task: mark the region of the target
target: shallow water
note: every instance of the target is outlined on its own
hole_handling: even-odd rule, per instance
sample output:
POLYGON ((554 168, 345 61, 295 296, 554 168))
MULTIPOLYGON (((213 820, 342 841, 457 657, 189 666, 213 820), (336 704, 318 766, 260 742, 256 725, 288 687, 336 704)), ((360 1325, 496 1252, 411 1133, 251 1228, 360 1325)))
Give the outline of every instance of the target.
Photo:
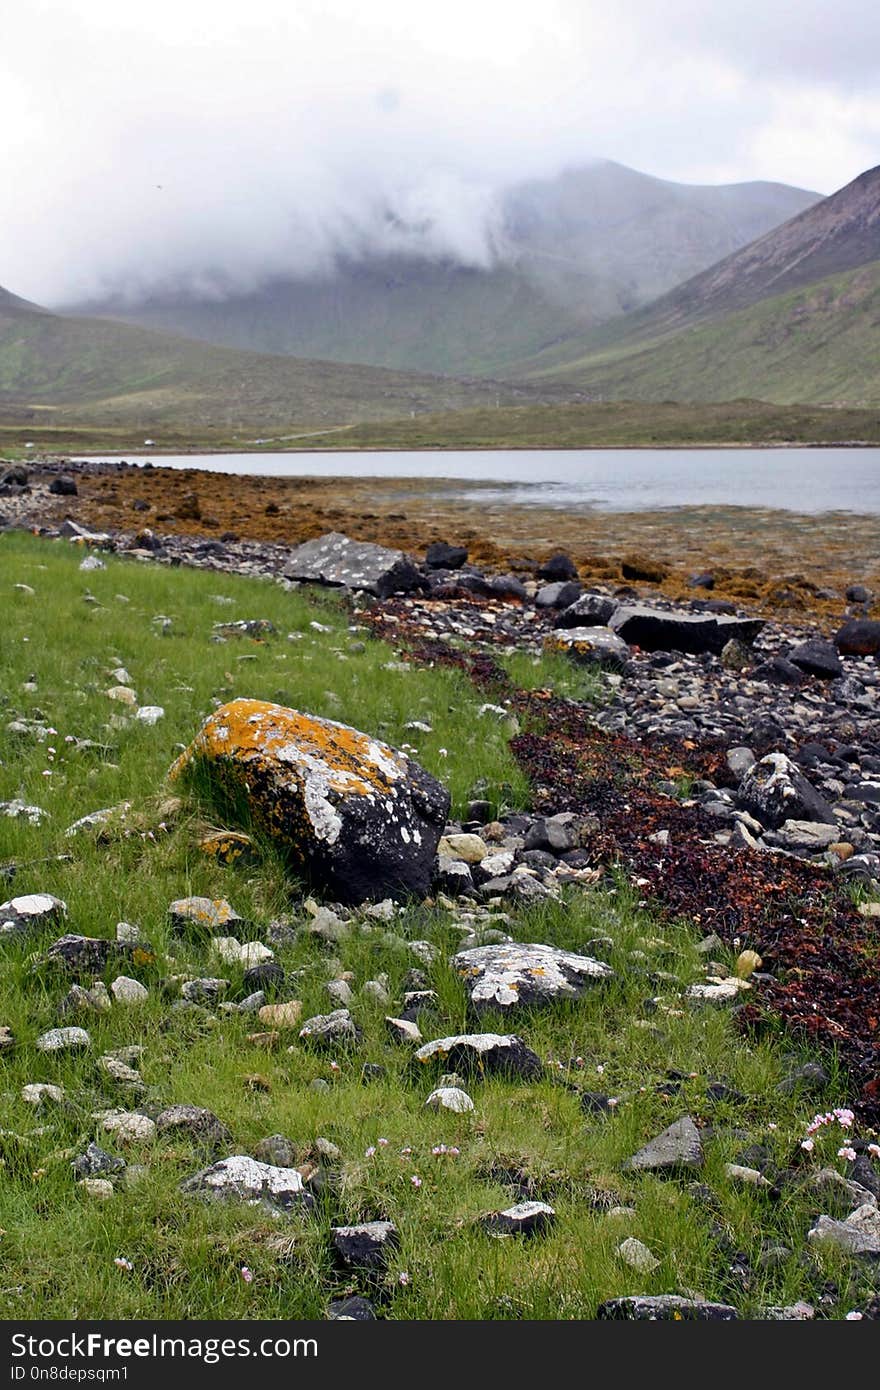
POLYGON ((156 466, 197 469, 247 476, 371 477, 437 479, 437 497, 472 497, 476 485, 482 503, 503 502, 557 509, 634 512, 686 506, 760 507, 806 513, 838 511, 880 516, 880 448, 793 448, 747 449, 725 448, 674 450, 599 449, 583 450, 313 452, 130 457, 130 462, 153 462, 156 466))

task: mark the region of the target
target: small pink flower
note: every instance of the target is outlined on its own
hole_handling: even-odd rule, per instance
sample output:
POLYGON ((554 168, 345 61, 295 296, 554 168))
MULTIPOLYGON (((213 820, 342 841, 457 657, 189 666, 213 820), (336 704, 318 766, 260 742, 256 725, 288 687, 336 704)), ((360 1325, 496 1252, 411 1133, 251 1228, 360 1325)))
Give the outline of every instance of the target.
POLYGON ((778 1124, 774 1122, 769 1122, 767 1126, 768 1130, 774 1132, 778 1130, 778 1124))
POLYGON ((416 1188, 420 1188, 422 1185, 422 1180, 417 1174, 413 1174, 410 1180, 412 1185, 416 1188))
POLYGON ((410 1274, 406 1271, 401 1271, 398 1275, 398 1283, 403 1286, 410 1284, 410 1274))
POLYGON ((377 1142, 380 1147, 384 1147, 388 1146, 389 1142, 387 1138, 380 1137, 377 1142))
POLYGON ((877 1158, 880 1158, 880 1144, 874 1143, 869 1143, 867 1147, 868 1153, 877 1158))
POLYGON ((365 1158, 371 1158, 376 1155, 377 1150, 375 1146, 369 1146, 365 1151, 365 1158))
POLYGON ((811 1153, 814 1148, 814 1140, 807 1138, 801 1142, 800 1147, 806 1151, 811 1153))
POLYGON ((406 1146, 400 1150, 400 1157, 407 1157, 411 1155, 413 1151, 411 1146, 406 1146))
POLYGON ((122 1270, 129 1272, 133 1271, 133 1265, 131 1261, 123 1257, 116 1257, 113 1262, 116 1267, 122 1270))
POLYGON ((241 1278, 246 1284, 250 1284, 253 1280, 254 1276, 252 1271, 248 1267, 244 1266, 240 1269, 241 1278))
POLYGON ((855 1161, 856 1157, 856 1151, 850 1146, 843 1146, 838 1150, 837 1157, 846 1159, 851 1162, 855 1161))
POLYGON ((864 1316, 862 1312, 855 1310, 848 1312, 845 1316, 845 1320, 862 1320, 864 1316))
MULTIPOLYGON (((336 1072, 340 1072, 341 1068, 339 1064, 332 1060, 329 1064, 331 1071, 336 1072)), ((301 1031, 310 1033, 312 1031, 309 1029, 305 1029, 301 1031)))

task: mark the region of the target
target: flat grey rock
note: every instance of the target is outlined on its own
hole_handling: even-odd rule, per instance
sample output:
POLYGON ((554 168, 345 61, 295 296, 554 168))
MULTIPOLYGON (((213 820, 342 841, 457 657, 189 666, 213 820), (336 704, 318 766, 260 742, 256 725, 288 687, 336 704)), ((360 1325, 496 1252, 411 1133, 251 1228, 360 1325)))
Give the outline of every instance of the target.
POLYGON ((305 543, 294 550, 283 572, 286 579, 344 587, 351 590, 371 592, 382 599, 395 592, 411 590, 421 584, 421 575, 412 561, 401 551, 366 542, 355 541, 340 533, 333 532, 305 543))
POLYGON ((61 921, 67 914, 67 906, 63 901, 51 894, 45 893, 37 893, 16 897, 0 904, 0 937, 7 936, 25 935, 49 924, 61 921))
POLYGON ((453 960, 453 967, 464 981, 475 1010, 499 1009, 508 1012, 519 1006, 545 1005, 562 1000, 578 999, 591 984, 611 979, 614 973, 608 965, 590 958, 538 943, 485 945, 458 953, 453 960))
POLYGON ((682 1297, 678 1295, 658 1295, 654 1296, 630 1296, 611 1299, 600 1305, 597 1311, 597 1319, 650 1320, 734 1320, 738 1318, 736 1310, 730 1305, 682 1297))
POLYGON ((692 1118, 686 1115, 669 1126, 624 1162, 623 1169, 630 1171, 659 1171, 701 1167, 703 1162, 703 1151, 699 1133, 692 1118))

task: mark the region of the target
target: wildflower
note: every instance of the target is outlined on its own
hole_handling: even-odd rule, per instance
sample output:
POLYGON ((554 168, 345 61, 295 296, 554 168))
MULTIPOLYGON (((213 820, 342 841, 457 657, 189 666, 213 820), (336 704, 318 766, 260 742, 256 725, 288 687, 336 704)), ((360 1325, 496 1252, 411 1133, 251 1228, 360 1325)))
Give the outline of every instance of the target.
POLYGON ((413 1174, 410 1180, 412 1185, 416 1188, 420 1188, 422 1185, 422 1180, 417 1174, 413 1174))
POLYGON ((448 756, 448 750, 442 747, 437 750, 439 756, 444 757, 444 758, 448 756))
POLYGON ((115 1266, 121 1270, 129 1272, 133 1271, 133 1265, 131 1261, 123 1257, 116 1257, 113 1262, 115 1266))
POLYGON ((869 1143, 867 1147, 868 1153, 877 1158, 880 1158, 880 1144, 874 1143, 869 1143))
POLYGON ((851 1162, 855 1161, 856 1157, 856 1151, 850 1146, 845 1145, 838 1150, 837 1157, 846 1159, 851 1162))
POLYGON ((45 777, 50 777, 53 775, 52 770, 48 769, 44 769, 41 774, 45 777))
POLYGON ((800 1147, 806 1151, 811 1153, 814 1148, 814 1141, 810 1138, 805 1138, 801 1143, 800 1147))
MULTIPOLYGON (((341 1068, 339 1064, 332 1060, 329 1064, 331 1071, 336 1072, 340 1072, 341 1068)), ((302 1032, 305 1033, 307 1032, 310 1033, 312 1029, 303 1029, 302 1032)))
POLYGON ((411 1155, 413 1151, 411 1146, 406 1146, 400 1150, 400 1157, 407 1157, 411 1155))
POLYGON ((242 1266, 240 1272, 242 1280, 248 1284, 252 1282, 254 1277, 253 1272, 247 1266, 242 1266))
POLYGON ((389 1142, 388 1138, 380 1137, 377 1142, 380 1147, 384 1147, 388 1146, 389 1142))
POLYGON ((850 1128, 854 1121, 854 1112, 848 1108, 836 1108, 833 1113, 839 1124, 845 1128, 850 1128))
POLYGON ((376 1155, 377 1150, 375 1146, 369 1146, 365 1151, 365 1158, 371 1158, 376 1155))
POLYGON ((775 1122, 768 1122, 767 1127, 769 1131, 774 1132, 778 1130, 778 1124, 775 1122))
POLYGON ((401 1271, 398 1275, 398 1283, 403 1286, 410 1284, 410 1274, 406 1271, 401 1271))
POLYGON ((845 1320, 862 1320, 864 1316, 863 1313, 857 1310, 849 1311, 845 1316, 845 1320))
POLYGON ((603 1075, 605 1070, 604 1064, 598 1063, 595 1069, 598 1075, 603 1075))

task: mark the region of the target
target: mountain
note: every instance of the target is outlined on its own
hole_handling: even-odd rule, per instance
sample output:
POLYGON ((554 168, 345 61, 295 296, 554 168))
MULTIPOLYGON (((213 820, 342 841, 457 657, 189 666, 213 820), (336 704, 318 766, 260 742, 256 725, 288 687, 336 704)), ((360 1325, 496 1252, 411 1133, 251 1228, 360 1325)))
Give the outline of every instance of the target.
POLYGON ((652 304, 606 327, 539 354, 518 368, 527 379, 575 386, 593 396, 642 399, 727 400, 746 394, 777 402, 814 401, 880 404, 880 167, 866 172, 843 189, 681 285, 652 304))
POLYGON ((817 194, 775 183, 748 183, 725 186, 690 186, 657 179, 606 160, 548 178, 512 186, 500 197, 495 263, 488 270, 414 256, 339 257, 333 272, 320 279, 275 279, 252 293, 209 299, 173 292, 129 304, 121 296, 79 307, 85 311, 249 350, 463 375, 506 373, 518 361, 583 334, 585 329, 632 311, 817 201, 817 194))
POLYGON ((571 392, 498 383, 462 382, 443 377, 248 353, 188 340, 126 324, 86 317, 60 317, 0 290, 0 407, 29 407, 33 421, 145 427, 174 426, 195 431, 245 427, 261 433, 290 426, 318 428, 436 411, 555 398, 571 392))

